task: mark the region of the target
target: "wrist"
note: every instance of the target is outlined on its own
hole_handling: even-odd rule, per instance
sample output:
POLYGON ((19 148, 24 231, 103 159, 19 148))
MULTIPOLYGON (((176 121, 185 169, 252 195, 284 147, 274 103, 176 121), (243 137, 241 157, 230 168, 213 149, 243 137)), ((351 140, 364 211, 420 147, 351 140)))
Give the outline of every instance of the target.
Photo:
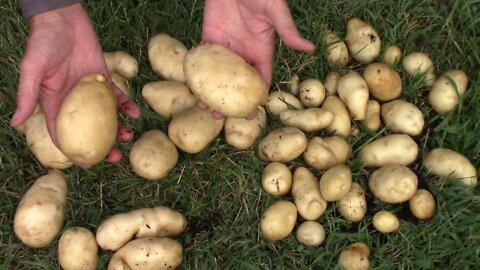
POLYGON ((75 17, 75 14, 85 11, 83 7, 80 3, 76 3, 63 7, 57 8, 37 14, 32 16, 28 18, 29 26, 31 27, 47 22, 57 22, 66 19, 70 17, 75 17))
POLYGON ((28 19, 35 15, 36 15, 56 9, 72 5, 77 3, 81 3, 81 0, 19 0, 19 2, 23 15, 28 19))

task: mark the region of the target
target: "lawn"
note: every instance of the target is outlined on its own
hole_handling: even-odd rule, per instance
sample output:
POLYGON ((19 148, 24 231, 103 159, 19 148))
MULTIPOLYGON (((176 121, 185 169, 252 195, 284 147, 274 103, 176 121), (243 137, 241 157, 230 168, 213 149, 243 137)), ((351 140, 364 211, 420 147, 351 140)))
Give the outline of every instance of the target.
MULTIPOLYGON (((480 188, 470 190, 456 182, 428 174, 422 163, 423 154, 436 147, 446 147, 464 154, 479 169, 480 162, 480 0, 456 1, 398 1, 296 0, 289 3, 295 20, 302 34, 317 44, 317 50, 311 54, 294 51, 278 42, 271 90, 286 90, 291 73, 298 73, 301 79, 312 78, 323 80, 331 68, 323 56, 322 34, 328 27, 344 37, 348 18, 358 17, 374 25, 381 36, 383 45, 398 44, 406 54, 415 51, 427 52, 435 62, 437 75, 454 68, 463 69, 469 76, 469 87, 459 107, 445 116, 436 115, 426 100, 427 92, 419 77, 411 78, 398 66, 403 82, 402 98, 416 104, 427 118, 424 132, 415 138, 420 148, 419 159, 410 167, 418 175, 421 187, 429 189, 435 195, 437 210, 432 220, 421 222, 410 215, 407 206, 381 203, 370 196, 367 216, 359 223, 346 222, 337 212, 335 203, 329 203, 326 213, 318 220, 325 226, 327 236, 321 247, 307 247, 298 244, 293 233, 285 239, 275 242, 264 241, 258 226, 262 213, 270 203, 278 199, 263 191, 260 184, 260 176, 265 164, 258 159, 255 146, 246 151, 239 151, 226 144, 222 134, 203 151, 193 155, 182 153, 175 169, 164 179, 154 182, 143 179, 133 173, 127 157, 118 164, 101 163, 87 171, 74 166, 66 170, 69 192, 64 228, 82 226, 94 231, 104 219, 114 214, 143 207, 168 206, 182 212, 188 218, 188 228, 178 239, 185 249, 181 269, 335 269, 341 249, 355 241, 366 242, 371 250, 371 266, 376 269, 480 269, 480 188), (388 235, 379 234, 372 226, 372 215, 380 209, 393 210, 401 219, 400 230, 388 235)), ((16 206, 33 181, 48 172, 32 156, 23 136, 10 127, 9 122, 15 107, 16 92, 19 75, 19 64, 28 32, 26 22, 21 16, 16 1, 1 1, 0 6, 0 184, 0 269, 59 269, 56 253, 58 238, 45 249, 31 249, 22 244, 14 234, 12 222, 16 206)), ((120 117, 138 136, 150 129, 167 130, 168 121, 153 112, 139 94, 144 84, 161 78, 152 71, 146 53, 148 40, 154 33, 167 32, 191 48, 200 42, 203 1, 163 1, 129 0, 101 1, 85 1, 104 51, 126 50, 140 61, 140 75, 131 81, 132 98, 141 105, 142 116, 138 121, 120 117)), ((360 130, 359 136, 347 138, 354 150, 347 163, 352 170, 355 180, 365 187, 372 170, 363 168, 357 158, 358 150, 370 139, 389 134, 388 128, 376 133, 369 132, 358 122, 353 122, 360 130)), ((112 252, 100 251, 99 269, 105 269, 112 252)), ((262 135, 281 124, 276 117, 270 116, 269 126, 262 135)), ((347 68, 361 71, 365 68, 351 60, 347 68)), ((117 143, 126 156, 132 143, 117 143)), ((292 169, 305 164, 301 157, 289 164, 292 169)), ((318 177, 323 172, 313 171, 318 177)))

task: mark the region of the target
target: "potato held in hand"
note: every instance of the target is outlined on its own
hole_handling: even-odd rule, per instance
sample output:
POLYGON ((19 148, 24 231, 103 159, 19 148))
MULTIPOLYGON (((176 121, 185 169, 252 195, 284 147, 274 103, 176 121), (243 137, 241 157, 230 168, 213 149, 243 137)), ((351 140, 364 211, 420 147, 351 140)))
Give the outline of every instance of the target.
POLYGON ((91 231, 85 228, 79 227, 73 227, 63 232, 58 245, 58 261, 63 270, 93 270, 97 269, 98 255, 98 246, 95 237, 91 231))
POLYGON ((62 152, 74 163, 87 166, 95 165, 105 158, 114 144, 116 139, 118 126, 117 117, 117 102, 116 97, 105 77, 100 74, 89 74, 81 79, 74 89, 70 92, 64 100, 59 110, 56 122, 56 130, 59 147, 62 152))

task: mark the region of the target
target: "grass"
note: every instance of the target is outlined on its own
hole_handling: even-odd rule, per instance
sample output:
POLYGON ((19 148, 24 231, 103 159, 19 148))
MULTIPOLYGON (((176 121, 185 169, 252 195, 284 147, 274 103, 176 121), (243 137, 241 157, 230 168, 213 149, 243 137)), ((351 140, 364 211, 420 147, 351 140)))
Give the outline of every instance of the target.
MULTIPOLYGON (((338 256, 343 247, 354 241, 365 241, 372 250, 371 264, 374 269, 480 269, 480 189, 469 190, 454 182, 429 175, 422 166, 422 157, 411 167, 419 176, 421 186, 429 189, 436 197, 437 211, 433 219, 421 223, 412 217, 405 206, 383 204, 370 197, 367 217, 355 225, 341 218, 332 203, 320 220, 328 232, 323 246, 315 248, 298 245, 293 234, 286 239, 272 243, 263 239, 257 226, 264 208, 277 199, 263 192, 260 185, 260 175, 264 166, 256 156, 255 150, 238 151, 227 145, 221 135, 203 152, 193 155, 181 154, 177 167, 163 181, 149 182, 132 173, 127 157, 117 165, 102 163, 87 171, 72 167, 65 171, 69 184, 68 204, 64 227, 83 226, 94 231, 103 219, 113 214, 143 207, 165 205, 185 213, 189 223, 186 232, 178 239, 184 247, 183 269, 335 269, 338 256), (399 232, 387 236, 379 234, 371 224, 371 216, 380 209, 391 209, 402 218, 399 232)), ((398 44, 407 53, 415 51, 427 52, 436 63, 437 74, 452 68, 461 68, 469 74, 470 84, 461 106, 446 116, 436 115, 426 101, 426 91, 419 78, 410 78, 398 67, 405 85, 402 97, 419 106, 427 119, 425 131, 416 138, 422 155, 434 147, 447 147, 464 154, 480 168, 480 44, 480 2, 475 0, 461 1, 389 1, 304 0, 289 2, 300 32, 317 44, 317 51, 310 55, 288 49, 279 41, 275 60, 272 89, 286 89, 291 72, 299 73, 301 79, 314 77, 322 80, 332 68, 324 59, 320 38, 326 27, 344 36, 347 18, 359 17, 375 26, 382 37, 383 45, 398 44)), ((14 108, 19 66, 27 33, 26 21, 20 16, 16 1, 2 1, 0 6, 0 167, 0 269, 58 269, 56 254, 58 239, 45 249, 33 249, 25 246, 14 236, 12 222, 16 206, 33 181, 48 172, 31 155, 23 137, 8 125, 14 108)), ((145 82, 161 79, 151 71, 146 54, 148 38, 158 32, 167 32, 191 47, 200 42, 203 1, 136 1, 118 0, 114 1, 86 1, 104 50, 126 50, 140 61, 140 75, 132 81, 133 97, 142 107, 142 118, 134 121, 122 118, 135 132, 137 137, 144 131, 155 128, 166 130, 168 122, 152 112, 141 98, 140 91, 145 82)), ((348 162, 356 180, 364 186, 372 170, 362 168, 354 154, 348 162)), ((367 132, 357 123, 362 131, 358 137, 348 139, 356 150, 373 137, 389 134, 386 129, 377 134, 367 132)), ((105 268, 112 253, 101 251, 99 269, 105 268)), ((132 143, 119 143, 122 152, 127 153, 132 143)), ((291 169, 304 163, 301 158, 291 163, 291 169)), ((349 67, 361 70, 365 67, 351 62, 349 67)), ((277 119, 271 118, 271 127, 280 125, 277 119)))

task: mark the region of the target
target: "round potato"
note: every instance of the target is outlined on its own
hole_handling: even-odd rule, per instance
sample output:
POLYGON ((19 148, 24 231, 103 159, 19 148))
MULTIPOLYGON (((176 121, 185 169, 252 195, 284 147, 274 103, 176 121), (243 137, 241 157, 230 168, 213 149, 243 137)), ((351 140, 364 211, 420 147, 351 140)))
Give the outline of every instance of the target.
POLYGON ((386 103, 381 106, 381 115, 384 122, 392 132, 396 133, 400 133, 407 134, 413 136, 417 136, 422 132, 425 122, 424 117, 422 111, 418 107, 413 104, 403 100, 399 99, 386 103))
POLYGON ((142 96, 150 107, 156 112, 165 118, 169 119, 173 115, 189 108, 196 104, 197 98, 195 97, 184 83, 172 81, 157 81, 153 82, 150 82, 144 85, 142 91, 142 96))
POLYGON ((392 66, 394 66, 400 63, 402 56, 402 52, 400 48, 398 46, 394 45, 391 45, 386 48, 386 49, 383 56, 383 62, 392 66))
POLYGON ((346 39, 346 43, 350 53, 354 59, 362 63, 370 63, 379 55, 381 47, 381 40, 379 35, 375 29, 370 25, 363 21, 357 18, 353 18, 347 21, 346 39))
POLYGON ((325 129, 333 135, 339 135, 345 137, 350 136, 351 126, 351 122, 349 113, 347 108, 341 99, 337 96, 332 95, 327 97, 323 103, 322 106, 323 109, 331 111, 335 115, 332 123, 325 129))
POLYGON ((365 167, 381 167, 387 165, 408 165, 415 161, 418 155, 418 151, 419 151, 417 143, 408 135, 404 134, 392 134, 375 140, 365 145, 363 149, 360 150, 359 157, 365 167))
POLYGON ((264 237, 268 240, 280 240, 286 238, 292 231, 296 223, 297 217, 297 210, 295 206, 292 202, 285 200, 280 200, 275 202, 268 207, 263 214, 261 219, 260 224, 261 231, 264 237))
POLYGON ((375 132, 379 130, 381 126, 381 107, 377 100, 369 100, 367 104, 367 107, 365 117, 363 121, 362 122, 366 127, 372 131, 376 131, 375 132))
POLYGON ((343 198, 350 191, 352 183, 352 174, 350 169, 348 166, 341 164, 327 170, 321 177, 319 185, 321 194, 324 199, 328 202, 337 201, 343 198))
POLYGON ((285 126, 295 127, 303 131, 308 132, 318 131, 325 128, 331 124, 333 120, 334 116, 332 112, 321 108, 310 108, 302 110, 293 110, 289 109, 280 113, 280 119, 285 126))
POLYGON ((468 78, 466 74, 461 70, 449 70, 444 73, 433 83, 432 87, 429 92, 428 100, 430 104, 437 113, 441 114, 445 114, 455 108, 459 102, 459 100, 463 95, 467 89, 468 83, 468 78), (450 81, 451 79, 454 84, 450 81))
POLYGON ((347 65, 349 58, 349 54, 347 46, 335 33, 327 33, 324 38, 324 43, 326 47, 325 56, 328 62, 332 65, 338 67, 343 67, 347 65))
POLYGON ((387 234, 395 231, 398 230, 399 226, 400 226, 400 222, 396 215, 390 212, 385 210, 380 210, 382 211, 377 212, 373 217, 372 223, 376 230, 382 233, 387 234))
POLYGON ((477 171, 475 167, 466 157, 461 154, 450 149, 442 148, 435 148, 425 155, 424 162, 425 167, 434 175, 444 177, 448 177, 462 182, 466 185, 470 187, 474 187, 478 184, 477 171))
POLYGON ((421 220, 426 220, 432 218, 435 212, 435 200, 432 194, 428 190, 422 189, 418 189, 415 193, 409 200, 409 208, 412 214, 416 217, 421 220))
POLYGON ((370 269, 370 261, 369 259, 370 255, 370 251, 368 247, 365 243, 360 242, 356 242, 347 246, 340 254, 338 261, 341 270, 366 270, 370 269))
POLYGON ((98 257, 98 246, 95 237, 91 231, 82 227, 72 227, 63 232, 58 245, 58 261, 63 270, 93 270, 97 269, 98 257))
POLYGON ((327 202, 323 198, 320 192, 318 179, 315 176, 310 170, 304 167, 300 167, 295 170, 293 176, 292 191, 292 195, 294 202, 299 214, 306 220, 315 220, 319 218, 325 211, 327 206, 327 202))
POLYGON ((370 176, 368 182, 369 187, 375 197, 387 203, 401 203, 409 200, 416 192, 418 184, 418 179, 416 175, 412 170, 405 166, 399 165, 388 165, 375 170, 370 176))
POLYGON ((339 200, 338 209, 339 213, 347 220, 353 222, 357 222, 361 221, 364 217, 367 211, 367 204, 364 189, 357 183, 352 181, 351 187, 347 194, 339 200))
POLYGON ((365 117, 366 109, 369 98, 369 90, 366 82, 356 71, 351 71, 343 76, 338 80, 337 89, 338 94, 340 98, 346 105, 352 118, 356 120, 363 120, 365 117))
POLYGON ((251 147, 255 142, 265 128, 267 124, 267 117, 266 112, 264 108, 260 106, 259 108, 259 112, 255 118, 251 120, 248 120, 244 118, 239 118, 227 117, 225 122, 224 131, 226 142, 230 145, 239 150, 245 150, 251 147))
POLYGON ((280 113, 289 109, 295 109, 299 110, 304 109, 304 107, 300 100, 297 97, 290 93, 282 91, 276 91, 269 94, 266 106, 269 112, 275 115, 280 115, 280 113))
POLYGON ((339 72, 335 71, 328 73, 327 76, 326 76, 323 84, 326 92, 326 96, 336 95, 337 94, 337 90, 338 80, 339 80, 341 76, 339 72))
POLYGON ((107 65, 107 68, 110 72, 114 72, 118 74, 127 79, 133 79, 138 73, 139 69, 139 65, 137 60, 131 55, 124 51, 116 51, 114 52, 104 52, 103 54, 105 61, 107 65))
POLYGON ((434 63, 427 54, 419 52, 414 52, 405 56, 402 62, 402 66, 407 73, 412 76, 425 76, 425 86, 432 86, 436 78, 435 69, 434 63))
POLYGON ((296 231, 296 238, 299 243, 308 246, 319 246, 324 242, 326 233, 324 227, 319 222, 313 221, 307 221, 302 222, 298 227, 296 231))
POLYGON ((290 191, 292 183, 292 174, 289 168, 285 164, 277 162, 272 162, 267 165, 264 169, 262 173, 262 186, 265 191, 271 195, 275 196, 279 196, 287 194, 290 191))
POLYGON ((308 108, 316 108, 321 105, 325 98, 325 89, 321 81, 314 79, 308 79, 301 82, 299 86, 299 94, 300 100, 303 105, 308 108))
POLYGON ((167 80, 171 80, 179 82, 185 82, 185 77, 183 67, 184 58, 187 52, 187 49, 183 43, 176 39, 165 33, 161 33, 154 36, 149 40, 148 47, 148 58, 153 70, 158 74, 167 80))
POLYGON ((398 72, 393 69, 390 65, 383 63, 372 63, 365 69, 363 73, 363 77, 367 83, 370 94, 376 99, 380 101, 388 101, 393 100, 397 98, 401 95, 402 89, 402 81, 400 76, 398 72))
POLYGON ((296 128, 292 127, 284 127, 272 130, 269 134, 260 141, 258 147, 258 154, 262 161, 266 162, 270 162, 275 161, 285 163, 293 160, 300 156, 304 151, 307 145, 307 140, 305 134, 300 130, 296 128))

